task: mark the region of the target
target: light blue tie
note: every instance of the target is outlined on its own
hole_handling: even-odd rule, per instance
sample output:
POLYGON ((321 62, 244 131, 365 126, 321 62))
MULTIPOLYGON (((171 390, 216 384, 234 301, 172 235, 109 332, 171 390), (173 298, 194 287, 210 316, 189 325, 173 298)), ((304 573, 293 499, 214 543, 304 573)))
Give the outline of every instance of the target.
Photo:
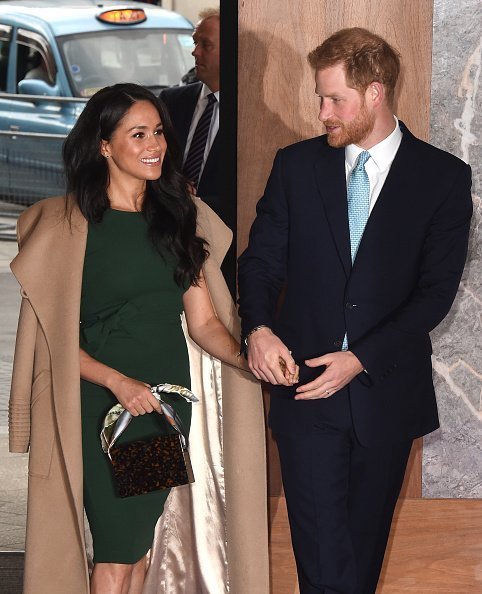
POLYGON ((354 261, 369 216, 370 196, 370 185, 368 175, 365 169, 365 165, 370 157, 369 151, 364 151, 359 154, 358 160, 349 177, 347 190, 349 226, 350 234, 351 254, 352 262, 354 261))
MULTIPOLYGON (((369 151, 364 151, 359 154, 358 160, 349 177, 347 189, 349 227, 350 235, 351 257, 353 263, 369 216, 370 196, 370 185, 368 175, 365 169, 365 165, 370 157, 369 151)), ((342 346, 342 350, 348 350, 348 345, 347 335, 345 333, 342 346)))

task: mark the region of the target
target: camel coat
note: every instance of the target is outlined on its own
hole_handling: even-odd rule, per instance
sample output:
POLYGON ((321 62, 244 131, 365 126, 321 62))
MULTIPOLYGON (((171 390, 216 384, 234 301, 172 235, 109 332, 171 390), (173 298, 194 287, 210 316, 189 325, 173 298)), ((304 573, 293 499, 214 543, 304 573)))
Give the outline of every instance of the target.
MULTIPOLYGON (((65 198, 51 198, 32 205, 19 219, 18 232, 20 251, 10 267, 21 286, 22 300, 17 334, 9 413, 11 452, 29 452, 29 473, 24 594, 87 594, 90 589, 84 530, 80 397, 79 342, 79 322, 82 273, 87 234, 87 222, 75 207, 69 222, 65 215, 65 198)), ((220 458, 223 466, 219 471, 222 496, 216 510, 222 527, 220 565, 226 565, 225 584, 194 586, 174 573, 166 582, 157 567, 150 568, 144 592, 148 594, 210 594, 220 592, 234 594, 268 594, 267 512, 264 427, 261 393, 258 384, 245 373, 212 360, 219 368, 222 386, 220 458)), ((230 233, 218 217, 202 201, 197 201, 199 233, 209 241, 210 255, 203 270, 217 315, 236 337, 239 333, 239 324, 234 306, 219 268, 230 241, 230 233)), ((166 505, 167 509, 183 515, 190 514, 189 496, 183 488, 173 489, 166 505)), ((169 550, 171 530, 162 525, 166 511, 159 521, 151 559, 157 560, 161 541, 164 555, 169 550)), ((184 551, 181 533, 173 547, 184 551)), ((198 531, 206 525, 204 520, 192 530, 198 531)), ((165 563, 162 567, 164 573, 171 570, 165 563)))

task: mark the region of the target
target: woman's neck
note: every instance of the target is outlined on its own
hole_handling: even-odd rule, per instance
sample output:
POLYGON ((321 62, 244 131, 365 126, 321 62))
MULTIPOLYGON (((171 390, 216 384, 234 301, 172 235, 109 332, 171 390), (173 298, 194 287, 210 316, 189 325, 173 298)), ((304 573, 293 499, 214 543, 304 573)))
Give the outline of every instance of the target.
POLYGON ((146 185, 145 181, 139 181, 139 183, 129 184, 130 188, 123 184, 117 184, 111 180, 107 189, 107 194, 111 208, 119 210, 130 211, 141 211, 146 189, 146 185))

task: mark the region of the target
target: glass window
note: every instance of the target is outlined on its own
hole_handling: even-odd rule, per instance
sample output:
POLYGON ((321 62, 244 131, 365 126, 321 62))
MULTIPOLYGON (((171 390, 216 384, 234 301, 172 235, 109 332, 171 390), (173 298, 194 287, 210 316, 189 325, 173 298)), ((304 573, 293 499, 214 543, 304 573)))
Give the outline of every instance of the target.
POLYGON ((180 83, 182 76, 195 64, 192 55, 191 31, 169 31, 141 29, 121 29, 114 31, 106 31, 58 38, 59 44, 71 83, 74 96, 89 97, 102 87, 121 82, 134 82, 157 91, 162 88, 180 83))
POLYGON ((6 92, 7 88, 7 76, 9 55, 10 45, 11 31, 11 27, 2 25, 0 25, 0 92, 6 92))
POLYGON ((18 33, 17 52, 17 71, 16 82, 26 79, 32 79, 41 80, 53 86, 55 82, 56 72, 55 63, 51 54, 50 47, 45 38, 38 34, 24 29, 19 29, 18 33))

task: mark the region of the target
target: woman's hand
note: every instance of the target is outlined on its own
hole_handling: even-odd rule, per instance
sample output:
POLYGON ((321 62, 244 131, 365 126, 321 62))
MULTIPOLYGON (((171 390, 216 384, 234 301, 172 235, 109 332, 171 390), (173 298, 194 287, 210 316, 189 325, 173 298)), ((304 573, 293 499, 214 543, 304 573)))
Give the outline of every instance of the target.
POLYGON ((92 357, 84 350, 80 349, 79 357, 80 359, 80 372, 81 378, 85 380, 107 388, 112 392, 122 406, 134 416, 142 415, 148 413, 161 410, 160 403, 151 392, 149 384, 128 377, 116 370, 98 361, 92 357))
POLYGON ((117 373, 116 373, 110 380, 107 386, 112 392, 122 406, 134 416, 142 415, 153 412, 155 410, 159 412, 161 410, 159 401, 155 397, 150 390, 150 385, 117 373))

